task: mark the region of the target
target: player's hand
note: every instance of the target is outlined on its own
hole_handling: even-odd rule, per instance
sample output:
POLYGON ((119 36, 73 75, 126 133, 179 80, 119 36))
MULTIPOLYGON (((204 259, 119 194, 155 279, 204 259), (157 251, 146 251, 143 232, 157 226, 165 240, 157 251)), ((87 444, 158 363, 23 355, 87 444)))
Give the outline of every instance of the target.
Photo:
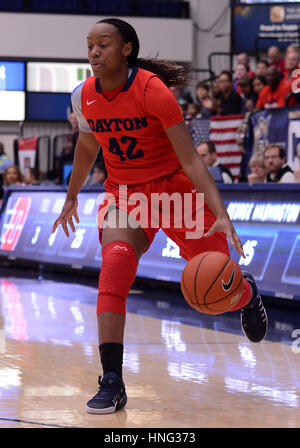
POLYGON ((229 217, 227 213, 217 218, 215 222, 208 231, 202 236, 207 237, 208 237, 212 235, 216 232, 221 232, 225 233, 228 238, 230 243, 234 246, 238 254, 245 258, 245 256, 242 244, 229 217))
POLYGON ((62 225, 63 230, 67 237, 69 237, 69 233, 68 224, 73 232, 75 232, 75 226, 73 220, 74 217, 77 223, 79 223, 79 218, 77 213, 77 209, 78 203, 77 198, 75 199, 69 199, 67 198, 64 204, 63 208, 59 217, 55 221, 52 229, 52 233, 54 233, 59 225, 62 225))

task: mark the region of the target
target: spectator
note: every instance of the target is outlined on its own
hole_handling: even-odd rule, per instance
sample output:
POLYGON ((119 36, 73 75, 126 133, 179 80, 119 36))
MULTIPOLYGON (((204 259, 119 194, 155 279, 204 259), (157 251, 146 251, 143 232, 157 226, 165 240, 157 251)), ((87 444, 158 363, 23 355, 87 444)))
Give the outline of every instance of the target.
POLYGON ((242 109, 242 99, 240 95, 233 90, 232 74, 228 71, 222 71, 219 77, 220 92, 216 98, 216 106, 217 113, 221 115, 225 115, 240 114, 242 109))
POLYGON ((258 60, 258 62, 256 64, 256 75, 259 76, 266 77, 268 67, 270 66, 269 62, 266 60, 258 60))
POLYGON ((285 64, 285 60, 283 57, 281 52, 277 46, 271 46, 268 50, 268 56, 270 64, 270 66, 274 66, 278 68, 282 74, 283 72, 284 74, 285 64))
POLYGON ((284 107, 287 96, 291 91, 291 88, 286 82, 283 78, 283 76, 279 69, 275 66, 269 66, 266 77, 267 81, 267 85, 263 88, 259 95, 256 105, 257 110, 284 107))
POLYGON ((240 88, 239 87, 239 81, 243 78, 247 76, 248 69, 246 64, 237 64, 235 71, 233 84, 233 88, 236 92, 240 94, 241 92, 240 88))
POLYGON ((69 117, 68 115, 69 126, 70 124, 70 129, 72 132, 76 132, 79 131, 78 122, 77 118, 74 112, 70 112, 69 117))
POLYGON ((4 150, 4 146, 2 142, 0 142, 0 175, 2 175, 6 169, 7 168, 12 165, 12 162, 7 155, 4 150))
POLYGON ((267 85, 267 81, 266 81, 265 77, 261 76, 255 76, 253 79, 252 83, 254 92, 257 96, 258 97, 263 88, 267 85))
POLYGON ((6 188, 7 187, 15 185, 19 186, 24 185, 23 178, 22 174, 18 166, 14 165, 9 166, 4 172, 3 179, 3 184, 6 188))
POLYGON ((200 113, 203 116, 209 116, 214 113, 214 108, 213 99, 210 97, 209 92, 209 88, 208 84, 204 83, 199 83, 196 88, 196 98, 199 105, 200 113))
POLYGON ((68 117, 69 127, 69 137, 67 138, 65 151, 73 156, 75 147, 79 136, 79 132, 78 121, 76 116, 74 112, 71 112, 68 117))
POLYGON ((295 69, 299 68, 300 58, 300 54, 294 51, 290 51, 286 56, 285 62, 285 66, 284 75, 287 80, 291 80, 293 72, 295 69))
POLYGON ((298 164, 298 168, 294 173, 294 177, 296 182, 299 183, 300 183, 300 143, 298 143, 297 146, 297 154, 298 164))
POLYGON ((237 64, 248 64, 249 66, 249 57, 246 52, 242 53, 241 53, 237 55, 237 64))
POLYGON ((216 182, 229 183, 233 183, 234 179, 229 169, 223 165, 217 162, 217 154, 215 146, 212 141, 203 141, 197 148, 198 153, 200 154, 204 162, 210 171, 216 182))
POLYGON ((287 183, 294 183, 295 181, 294 175, 292 169, 287 165, 286 160, 286 156, 284 148, 277 144, 273 143, 267 146, 264 151, 264 160, 266 168, 267 174, 266 182, 287 183))
POLYGON ((251 78, 255 76, 255 74, 250 68, 250 59, 247 53, 239 53, 241 54, 237 55, 237 64, 245 64, 247 67, 247 75, 250 79, 251 78))
POLYGON ((298 45, 296 44, 293 44, 289 45, 286 49, 286 56, 291 53, 295 53, 299 55, 300 55, 300 50, 298 45))
POLYGON ((74 112, 71 112, 68 117, 69 127, 70 127, 69 134, 69 138, 67 138, 65 152, 69 153, 73 155, 79 134, 78 120, 74 112))
POLYGON ((36 185, 40 185, 40 183, 39 174, 35 168, 28 167, 27 169, 26 167, 24 178, 25 185, 32 185, 32 186, 36 185))
POLYGON ((190 93, 190 92, 186 86, 180 88, 179 86, 174 86, 176 87, 172 87, 171 90, 176 98, 179 105, 184 107, 183 108, 184 111, 185 109, 184 105, 185 106, 187 106, 187 104, 193 102, 193 99, 190 93))
POLYGON ((213 99, 217 97, 217 96, 220 92, 220 90, 219 79, 214 80, 211 84, 211 95, 213 99))
POLYGON ((241 90, 242 104, 242 108, 241 112, 244 114, 247 112, 252 112, 256 106, 257 96, 253 89, 252 80, 252 79, 247 76, 246 76, 239 81, 239 85, 241 90))
POLYGON ((186 122, 190 123, 194 118, 201 118, 200 107, 196 104, 192 102, 187 105, 187 110, 185 116, 185 118, 186 122))
POLYGON ((189 129, 191 130, 191 129, 193 125, 195 117, 196 118, 201 118, 200 108, 198 104, 193 103, 189 103, 187 106, 186 113, 184 114, 185 122, 189 129))
POLYGON ((64 138, 64 145, 61 151, 60 155, 56 156, 54 164, 55 168, 55 184, 63 184, 63 180, 64 164, 71 164, 73 161, 75 147, 79 136, 79 130, 77 118, 74 112, 71 112, 68 117, 69 125, 70 129, 68 134, 64 138))
POLYGON ((12 165, 12 162, 4 151, 4 146, 2 142, 0 142, 0 206, 2 202, 2 198, 4 194, 3 185, 3 178, 4 172, 8 167, 12 165))
POLYGON ((95 163, 94 168, 93 166, 92 174, 88 176, 88 177, 84 185, 89 186, 98 185, 102 185, 105 180, 107 176, 107 173, 105 167, 103 163, 95 163))
POLYGON ((263 156, 255 155, 254 155, 250 158, 249 163, 250 172, 248 175, 248 183, 262 183, 266 181, 266 176, 267 174, 263 156))

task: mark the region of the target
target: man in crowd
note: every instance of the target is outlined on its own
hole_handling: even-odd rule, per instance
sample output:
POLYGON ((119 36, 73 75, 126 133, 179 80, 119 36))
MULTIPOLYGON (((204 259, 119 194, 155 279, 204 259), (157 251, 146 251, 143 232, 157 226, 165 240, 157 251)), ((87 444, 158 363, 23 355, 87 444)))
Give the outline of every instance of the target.
POLYGON ((214 178, 216 182, 227 183, 233 183, 234 179, 229 169, 223 165, 217 162, 217 154, 215 146, 212 141, 203 141, 197 148, 198 153, 200 154, 204 162, 208 168, 214 178))
POLYGON ((286 156, 284 148, 277 144, 273 143, 267 146, 264 151, 264 158, 265 166, 267 173, 266 182, 287 183, 294 183, 295 181, 294 175, 292 169, 288 165, 286 161, 286 156))
POLYGON ((258 60, 256 64, 256 74, 257 76, 261 76, 265 78, 267 73, 267 70, 270 65, 267 60, 258 60))
POLYGON ((251 78, 255 76, 255 74, 250 68, 250 59, 246 52, 244 52, 237 55, 237 65, 240 64, 245 64, 247 67, 247 76, 251 78))
POLYGON ((255 93, 253 89, 253 86, 252 79, 247 76, 246 76, 239 81, 239 86, 241 91, 240 95, 241 95, 243 101, 242 108, 242 113, 251 112, 254 110, 256 103, 257 99, 257 95, 255 93))
POLYGON ((278 67, 274 66, 270 66, 267 71, 266 80, 267 80, 267 84, 263 89, 259 95, 256 105, 256 109, 259 110, 274 108, 285 107, 286 103, 286 99, 288 95, 291 91, 291 86, 287 83, 278 67))
POLYGON ((300 53, 295 51, 291 51, 286 54, 285 65, 284 75, 287 80, 291 80, 293 73, 293 71, 299 68, 300 60, 300 53))
POLYGON ((270 46, 268 50, 268 56, 270 64, 270 66, 274 66, 278 68, 279 69, 281 73, 283 73, 285 68, 285 60, 283 57, 281 52, 277 46, 270 46))
POLYGON ((247 77, 248 69, 247 70, 247 65, 243 64, 237 64, 234 75, 233 84, 233 88, 236 92, 240 94, 241 92, 239 85, 239 81, 245 77, 247 77))
POLYGON ((228 71, 222 71, 219 77, 219 87, 220 91, 216 97, 216 106, 215 108, 220 115, 229 115, 240 114, 242 109, 242 104, 243 102, 241 96, 233 90, 233 85, 232 74, 228 71))
POLYGON ((294 173, 295 181, 295 182, 300 183, 300 143, 298 143, 296 148, 297 154, 296 152, 297 156, 298 166, 294 173))

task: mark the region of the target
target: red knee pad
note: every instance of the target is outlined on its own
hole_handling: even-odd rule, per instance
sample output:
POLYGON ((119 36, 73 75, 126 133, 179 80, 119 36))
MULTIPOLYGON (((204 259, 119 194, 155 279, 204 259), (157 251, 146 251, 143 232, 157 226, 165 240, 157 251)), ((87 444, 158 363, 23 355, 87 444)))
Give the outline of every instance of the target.
POLYGON ((126 242, 122 241, 113 241, 104 246, 102 250, 102 264, 99 279, 97 306, 97 314, 105 312, 111 312, 125 314, 126 312, 126 300, 131 286, 135 278, 138 264, 136 254, 133 246, 126 242))

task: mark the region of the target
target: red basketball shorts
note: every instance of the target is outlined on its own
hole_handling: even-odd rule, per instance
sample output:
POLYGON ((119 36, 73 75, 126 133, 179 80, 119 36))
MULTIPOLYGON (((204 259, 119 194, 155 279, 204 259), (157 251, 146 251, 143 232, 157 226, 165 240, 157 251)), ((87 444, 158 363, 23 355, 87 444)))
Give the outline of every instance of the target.
POLYGON ((102 239, 103 222, 108 210, 118 208, 125 211, 130 216, 142 227, 149 241, 148 249, 154 239, 156 232, 160 229, 179 246, 181 256, 187 260, 202 252, 209 251, 218 251, 229 255, 229 250, 226 235, 219 231, 209 237, 201 237, 214 223, 216 218, 205 202, 205 198, 197 192, 194 186, 180 167, 175 172, 149 182, 122 186, 115 184, 108 180, 105 183, 106 194, 98 209, 98 222, 100 243, 102 239))

